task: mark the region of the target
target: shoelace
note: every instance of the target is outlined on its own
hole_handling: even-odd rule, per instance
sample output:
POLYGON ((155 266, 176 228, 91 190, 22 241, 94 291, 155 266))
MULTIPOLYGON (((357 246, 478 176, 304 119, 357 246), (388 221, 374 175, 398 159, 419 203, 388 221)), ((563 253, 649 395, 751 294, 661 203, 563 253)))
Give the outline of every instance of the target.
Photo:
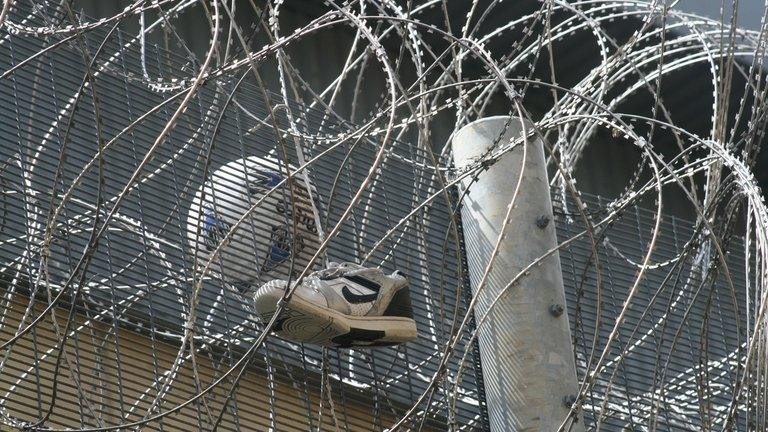
POLYGON ((360 269, 364 267, 358 265, 354 263, 346 262, 339 263, 331 262, 328 268, 312 273, 312 276, 316 276, 320 279, 325 280, 337 278, 342 276, 351 270, 360 269))

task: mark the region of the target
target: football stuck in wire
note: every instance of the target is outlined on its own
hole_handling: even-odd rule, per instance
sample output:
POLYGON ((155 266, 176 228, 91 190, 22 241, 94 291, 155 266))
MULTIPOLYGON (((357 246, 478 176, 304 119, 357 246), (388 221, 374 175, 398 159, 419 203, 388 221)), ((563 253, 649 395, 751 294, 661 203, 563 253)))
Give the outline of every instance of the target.
MULTIPOLYGON (((288 182, 277 160, 252 156, 230 162, 215 171, 196 193, 187 218, 187 235, 198 266, 203 269, 210 260, 210 271, 252 298, 259 318, 264 324, 271 320, 290 285, 288 281, 295 277, 307 266, 320 244, 311 198, 312 185, 297 177, 288 182)), ((272 328, 278 336, 296 342, 338 347, 366 347, 389 346, 415 340, 418 336, 412 310, 408 280, 399 270, 388 275, 378 268, 368 268, 351 263, 331 263, 328 267, 310 274, 301 280, 272 328)))

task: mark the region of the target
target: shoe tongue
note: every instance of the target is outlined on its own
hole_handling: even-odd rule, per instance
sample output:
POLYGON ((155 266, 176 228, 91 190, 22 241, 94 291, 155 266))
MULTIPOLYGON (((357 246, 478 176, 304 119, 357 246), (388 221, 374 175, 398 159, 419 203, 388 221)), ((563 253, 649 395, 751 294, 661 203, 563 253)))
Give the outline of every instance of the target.
POLYGON ((373 269, 361 268, 350 268, 345 271, 344 270, 344 275, 356 275, 368 273, 373 269))
POLYGON ((372 268, 367 268, 357 264, 349 262, 344 262, 340 263, 334 262, 330 262, 328 268, 314 272, 312 275, 320 279, 325 280, 333 279, 347 275, 353 276, 354 275, 369 275, 382 273, 380 269, 376 267, 372 268))
POLYGON ((355 269, 344 272, 343 276, 361 276, 375 281, 378 283, 380 283, 376 276, 382 273, 379 268, 365 268, 361 267, 355 269))
POLYGON ((345 272, 345 268, 338 265, 338 263, 334 263, 332 262, 328 268, 312 273, 320 279, 331 279, 336 278, 342 276, 345 272))
POLYGON ((355 263, 349 262, 343 262, 337 264, 337 267, 345 271, 352 271, 362 269, 364 269, 364 267, 355 263))

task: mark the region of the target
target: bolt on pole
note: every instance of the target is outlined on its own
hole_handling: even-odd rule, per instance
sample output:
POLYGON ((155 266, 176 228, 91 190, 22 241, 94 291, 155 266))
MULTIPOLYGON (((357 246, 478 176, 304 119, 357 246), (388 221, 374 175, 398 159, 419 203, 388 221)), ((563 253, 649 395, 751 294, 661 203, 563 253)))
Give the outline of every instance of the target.
MULTIPOLYGON (((565 305, 565 296, 559 254, 555 252, 535 266, 505 293, 494 307, 477 333, 490 422, 492 432, 527 431, 556 431, 568 414, 578 389, 570 330, 565 305)), ((491 303, 520 271, 555 247, 557 243, 548 178, 542 140, 532 135, 533 125, 525 121, 529 138, 504 155, 479 176, 475 183, 466 178, 459 187, 469 190, 463 201, 461 211, 470 282, 474 294, 479 296, 474 311, 479 320, 488 311, 491 303), (477 290, 498 238, 523 166, 523 174, 518 195, 511 210, 509 222, 490 272, 479 294, 477 290)), ((498 150, 522 135, 522 119, 506 117, 490 117, 468 124, 457 132, 452 141, 454 162, 457 170, 478 162, 491 146, 498 150)), ((566 430, 584 431, 583 422, 568 423, 566 430)))

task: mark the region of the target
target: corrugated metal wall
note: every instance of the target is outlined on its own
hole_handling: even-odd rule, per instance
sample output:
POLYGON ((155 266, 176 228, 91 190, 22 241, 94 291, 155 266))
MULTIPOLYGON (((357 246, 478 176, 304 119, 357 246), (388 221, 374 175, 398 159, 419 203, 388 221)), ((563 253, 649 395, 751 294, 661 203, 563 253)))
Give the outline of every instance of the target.
MULTIPOLYGON (((730 241, 728 261, 734 285, 730 285, 722 270, 713 278, 701 278, 708 271, 700 266, 703 258, 679 255, 687 249, 695 228, 690 221, 665 215, 648 270, 631 301, 626 320, 618 329, 618 343, 611 347, 605 369, 598 376, 596 385, 584 402, 586 425, 594 425, 597 419, 601 419, 601 430, 622 431, 629 430, 700 431, 716 417, 721 419, 732 398, 735 384, 740 378, 738 365, 743 362, 746 321, 745 304, 755 304, 746 298, 746 282, 737 270, 744 267, 743 245, 738 237, 730 241)), ((634 206, 627 209, 617 221, 601 231, 597 237, 599 252, 595 257, 590 239, 585 235, 560 252, 578 370, 580 381, 587 378, 585 372, 602 350, 638 274, 638 265, 648 248, 655 221, 654 212, 634 206)), ((579 235, 586 229, 577 214, 569 216, 561 209, 554 212, 559 215, 558 235, 561 242, 579 235)), ((601 211, 608 202, 587 195, 588 211, 601 211)), ((735 430, 750 430, 742 421, 735 430)))
MULTIPOLYGON (((87 246, 98 213, 102 221, 181 99, 150 90, 142 80, 138 44, 126 46, 130 36, 118 30, 108 39, 106 28, 88 33, 88 45, 95 52, 106 37, 105 60, 74 112, 71 105, 84 77, 83 61, 76 48, 65 46, 41 56, 0 83, 0 92, 8 103, 0 106, 0 153, 3 163, 2 227, 0 257, 3 278, 6 355, 27 366, 0 365, 0 387, 8 389, 4 413, 16 423, 44 417, 52 401, 57 401, 45 426, 93 427, 118 425, 141 419, 157 397, 162 413, 200 392, 233 368, 263 329, 251 314, 250 299, 216 277, 205 280, 196 310, 195 343, 202 372, 195 386, 189 385, 190 353, 179 352, 183 372, 174 372, 168 361, 180 340, 193 296, 192 254, 186 239, 186 216, 194 194, 208 173, 239 157, 276 154, 278 135, 227 101, 228 93, 259 118, 268 115, 259 91, 253 85, 222 79, 203 88, 123 201, 91 256, 87 246), (50 339, 51 322, 41 322, 14 342, 8 338, 38 314, 19 320, 19 309, 38 310, 60 292, 57 304, 65 315, 72 305, 73 319, 60 321, 57 338, 50 339), (58 217, 46 272, 40 273, 40 245, 50 213, 71 186, 73 191, 58 217), (90 92, 93 87, 99 103, 98 122, 90 92), (59 356, 56 343, 66 334, 67 345, 59 356), (101 176, 97 157, 100 143, 104 145, 101 176), (140 121, 139 117, 165 100, 166 104, 140 121), (172 385, 167 397, 161 384, 170 378, 172 385), (58 388, 49 378, 59 368, 58 388), (25 399, 24 409, 7 401, 25 399), (88 255, 85 270, 77 266, 88 255)), ((278 431, 321 429, 383 429, 407 410, 428 387, 455 317, 466 314, 457 276, 457 250, 444 238, 449 218, 445 201, 437 199, 402 226, 395 224, 437 190, 434 173, 414 166, 428 166, 423 152, 408 143, 394 143, 378 176, 328 250, 331 260, 360 261, 363 251, 372 253, 368 263, 408 274, 420 336, 417 342, 380 350, 331 350, 324 364, 321 348, 269 338, 250 362, 248 375, 225 412, 222 427, 247 430, 251 418, 278 431), (331 413, 328 400, 319 403, 317 396, 324 384, 333 396, 336 418, 331 413), (389 229, 393 231, 377 250, 371 250, 389 229), (328 381, 323 384, 323 364, 328 368, 328 381), (252 391, 258 391, 260 403, 253 401, 252 391)), ((308 159, 328 151, 309 171, 324 218, 333 225, 365 177, 376 150, 376 142, 345 143, 330 150, 331 139, 300 143, 308 159)), ((199 418, 201 430, 211 427, 230 383, 225 381, 172 417, 188 425, 158 419, 146 427, 168 430, 191 429, 199 418)), ((465 370, 455 421, 470 431, 484 427, 472 363, 465 370)), ((8 70, 48 44, 41 38, 24 38, 0 43, 0 70, 8 70)), ((185 59, 151 50, 146 65, 151 76, 162 76, 168 65, 176 70, 186 67, 185 59)), ((425 429, 443 430, 449 417, 442 404, 426 416, 425 429)), ((322 118, 317 112, 303 110, 304 133, 317 136, 322 118)), ((326 122, 322 133, 337 137, 349 129, 326 122)), ((297 161, 295 146, 284 157, 297 161)))
MULTIPOLYGON (((610 198, 619 195, 637 166, 640 155, 630 150, 606 130, 598 129, 573 173, 580 190, 610 198)), ((701 62, 692 64, 676 73, 665 75, 660 96, 676 125, 701 136, 708 136, 711 129, 713 78, 706 64, 701 62)), ((351 28, 332 26, 285 48, 292 62, 315 91, 323 89, 337 77, 349 53, 354 33, 351 28)), ((578 33, 554 45, 558 83, 567 87, 577 84, 591 68, 600 62, 597 46, 589 33, 578 33)), ((197 7, 173 20, 174 25, 192 53, 199 57, 205 53, 210 43, 209 24, 197 7)), ((280 23, 282 33, 286 35, 309 22, 324 10, 323 6, 313 1, 293 0, 281 4, 280 23)), ((359 121, 375 110, 383 97, 384 77, 374 64, 366 69, 366 89, 357 96, 357 115, 351 121, 359 121)), ((529 0, 505 3, 505 14, 493 14, 485 19, 481 34, 488 33, 515 18, 533 12, 541 3, 529 0)), ((631 18, 601 23, 602 29, 620 44, 642 25, 640 19, 631 18)), ((695 219, 695 211, 681 192, 670 188, 665 195, 665 211, 679 217, 695 219)), ((125 1, 107 2, 96 0, 78 0, 75 6, 96 17, 113 15, 130 2, 125 1)), ((429 127, 435 149, 442 149, 454 130, 454 119, 442 112, 439 121, 433 121, 429 127)), ((551 108, 548 90, 529 89, 524 103, 535 119, 551 108)), ((640 92, 621 103, 616 109, 622 112, 650 115, 648 96, 640 92)), ((447 2, 446 10, 457 34, 472 2, 447 2)), ((519 36, 512 31, 497 36, 488 48, 496 58, 502 58, 519 36)), ((259 20, 247 0, 237 1, 236 12, 244 29, 259 20)), ((768 150, 763 150, 755 170, 756 178, 764 190, 768 190, 768 150)), ((346 118, 351 114, 353 91, 341 91, 337 97, 336 109, 346 118)), ((419 13, 419 20, 435 23, 439 28, 445 27, 442 8, 434 7, 419 13)), ((279 83, 274 65, 266 61, 260 70, 267 84, 277 92, 279 83)), ((745 82, 741 74, 734 74, 730 105, 737 109, 745 82)), ((657 132, 654 142, 663 153, 675 152, 676 146, 670 137, 657 132)), ((505 100, 488 107, 486 115, 509 115, 509 109, 505 100)), ((550 72, 547 67, 537 64, 533 76, 548 81, 550 72)), ((139 30, 138 17, 125 21, 125 28, 130 33, 139 30)), ((464 66, 467 76, 482 74, 476 65, 468 64, 464 66)), ((161 32, 154 32, 150 41, 164 46, 165 40, 161 32)), ((170 45, 177 53, 185 52, 174 45, 175 37, 169 37, 170 45)), ((399 45, 387 46, 395 59, 399 45)), ((259 48, 265 44, 258 36, 252 48, 259 48)), ((762 12, 755 9, 759 5, 746 5, 747 12, 762 12)), ((481 11, 486 3, 480 2, 477 9, 481 11)), ((399 73, 408 74, 406 67, 399 73)), ((740 57, 737 61, 748 61, 740 57)))
MULTIPOLYGON (((4 422, 41 419, 56 399, 47 426, 91 427, 137 420, 158 392, 176 350, 190 296, 191 265, 183 231, 184 216, 194 192, 204 178, 203 155, 211 151, 211 169, 246 155, 265 155, 274 150, 276 138, 270 128, 255 128, 254 120, 225 102, 225 94, 211 84, 200 93, 145 172, 153 172, 126 199, 81 282, 68 286, 53 324, 50 314, 2 353, 7 360, 0 363, 0 402, 4 422), (61 355, 53 355, 64 333, 71 334, 61 355), (58 388, 50 379, 60 358, 58 388), (75 304, 73 320, 67 320, 69 304, 75 304), (74 286, 82 287, 73 303, 74 286), (223 112, 221 128, 213 126, 223 112)), ((374 351, 331 350, 327 363, 337 419, 320 402, 322 351, 270 338, 253 359, 223 419, 225 429, 330 430, 382 430, 399 417, 428 385, 455 314, 464 315, 455 249, 446 239, 449 209, 437 199, 374 253, 371 262, 407 271, 412 281, 421 339, 399 348, 374 351)), ((44 55, 0 83, 0 154, 2 158, 0 212, 0 267, 2 271, 2 340, 5 344, 20 327, 20 314, 28 308, 27 325, 59 290, 63 281, 80 258, 94 219, 98 177, 92 168, 61 214, 49 285, 35 283, 40 274, 38 245, 49 210, 97 151, 93 106, 87 93, 67 135, 67 104, 83 80, 83 59, 67 46, 44 55)), ((660 430, 700 430, 699 401, 706 399, 719 408, 729 400, 728 384, 735 379, 731 361, 740 344, 734 330, 742 318, 732 309, 731 290, 720 281, 709 284, 694 279, 678 280, 656 298, 652 295, 668 274, 690 274, 693 263, 673 261, 691 235, 691 223, 666 216, 656 262, 672 260, 649 275, 621 333, 620 346, 631 347, 631 355, 611 363, 610 380, 601 381, 586 403, 584 419, 590 425, 602 414, 611 430, 639 429, 656 405, 660 430), (722 392, 701 397, 695 371, 722 381, 722 392), (658 377, 659 363, 668 366, 666 377, 658 377), (664 381, 664 392, 653 386, 664 381)), ((616 317, 636 272, 633 262, 647 245, 651 214, 633 207, 608 231, 616 249, 606 246, 600 254, 602 285, 598 290, 591 251, 583 238, 561 253, 581 378, 591 355, 593 334, 603 335, 616 317)), ((108 51, 117 55, 99 77, 97 86, 105 138, 111 138, 153 106, 166 100, 168 104, 114 142, 106 154, 105 200, 117 194, 178 102, 148 89, 142 79, 137 48, 119 49, 130 35, 120 30, 109 40, 108 51)), ((411 161, 423 161, 425 155, 408 143, 396 143, 375 184, 332 245, 331 254, 338 259, 357 259, 414 207, 436 191, 429 169, 415 170, 411 161)), ((206 281, 198 312, 200 384, 195 384, 187 361, 160 409, 167 410, 194 395, 231 368, 260 331, 245 300, 216 278, 206 281)), ((349 146, 331 153, 309 172, 329 220, 338 218, 369 166, 374 146, 367 142, 355 149, 345 170, 338 172, 349 146), (335 204, 329 204, 330 190, 338 173, 335 204)), ((344 36, 331 33, 308 42, 293 55, 319 84, 336 75, 333 67, 345 57, 344 36)), ((167 430, 207 429, 231 384, 228 379, 203 399, 195 401, 178 414, 151 423, 147 428, 167 430)), ((462 384, 457 421, 468 430, 484 430, 482 400, 471 365, 462 384)), ((38 38, 5 39, 0 44, 0 70, 6 70, 49 43, 38 38)), ((184 57, 152 50, 147 66, 151 76, 163 76, 168 67, 191 70, 184 57)), ((244 85, 235 91, 232 81, 221 80, 221 85, 257 114, 266 114, 255 87, 244 85)), ((443 393, 438 392, 425 429, 444 430, 448 420, 443 393)), ((561 207, 558 231, 563 240, 581 231, 580 225, 561 213, 569 207, 561 207)), ((315 134, 321 117, 307 110, 304 127, 315 134)), ((307 155, 318 155, 329 143, 304 142, 307 155)), ((88 36, 94 52, 104 32, 88 36)), ((346 127, 332 125, 327 133, 344 133, 346 127)), ((365 106, 373 106, 377 92, 370 91, 365 106)), ((744 260, 736 253, 730 256, 737 268, 744 260)), ((622 171, 621 153, 617 151, 615 170, 622 171)), ((189 30, 190 37, 205 41, 205 35, 189 30)), ((600 198, 588 197, 593 206, 600 198)))

